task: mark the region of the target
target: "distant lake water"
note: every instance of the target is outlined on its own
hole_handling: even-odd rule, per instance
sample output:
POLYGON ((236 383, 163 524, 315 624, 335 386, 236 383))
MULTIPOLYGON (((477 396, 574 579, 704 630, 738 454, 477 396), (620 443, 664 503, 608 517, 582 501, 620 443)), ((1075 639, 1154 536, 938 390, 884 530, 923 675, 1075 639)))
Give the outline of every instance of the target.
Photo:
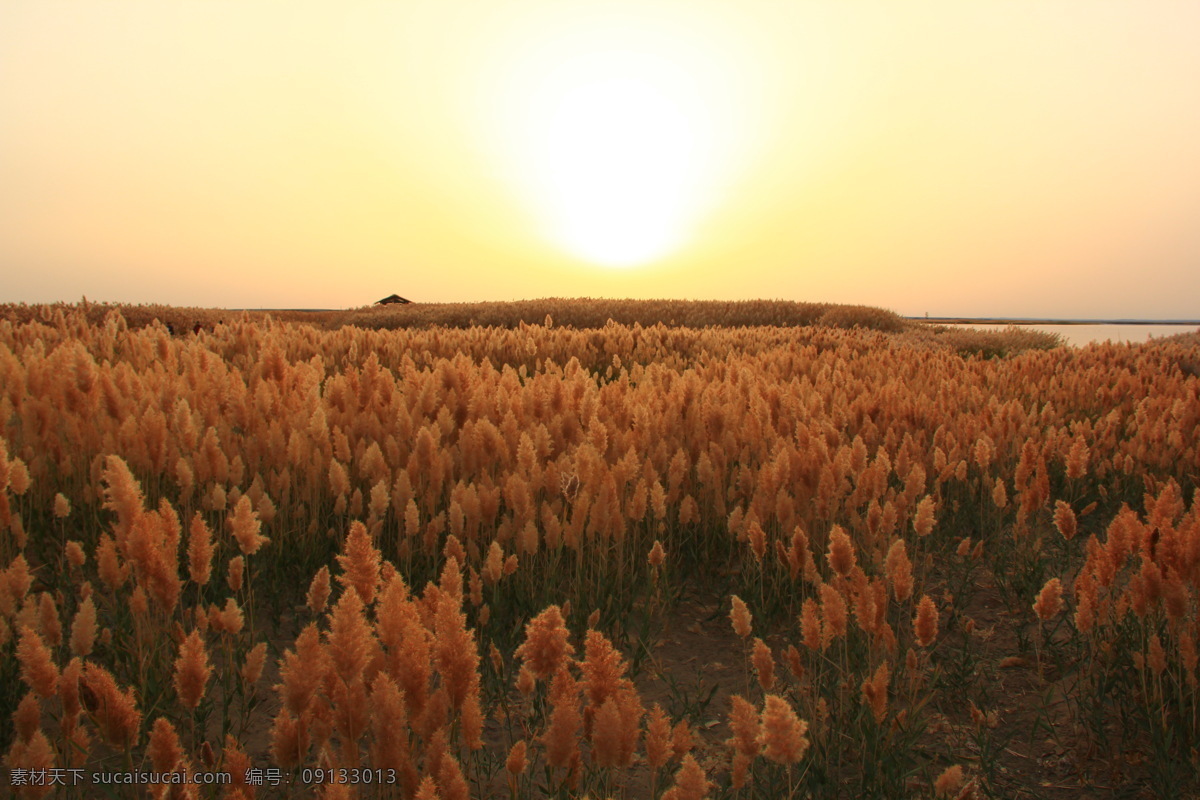
MULTIPOLYGON (((1138 343, 1145 342, 1152 338, 1159 338, 1197 331, 1197 325, 1159 324, 1034 324, 1032 325, 1019 325, 1020 328, 1027 328, 1059 334, 1068 345, 1083 346, 1091 342, 1138 343)), ((984 330, 1003 330, 1008 326, 1003 324, 938 323, 953 327, 958 325, 984 330)))

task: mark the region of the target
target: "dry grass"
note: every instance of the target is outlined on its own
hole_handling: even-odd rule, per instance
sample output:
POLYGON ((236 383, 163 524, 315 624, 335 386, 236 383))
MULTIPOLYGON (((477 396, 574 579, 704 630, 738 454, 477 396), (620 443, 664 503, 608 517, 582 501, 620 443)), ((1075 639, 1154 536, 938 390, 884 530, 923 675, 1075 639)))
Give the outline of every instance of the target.
MULTIPOLYGON (((823 326, 849 329, 857 327, 893 333, 913 326, 891 311, 867 306, 793 302, 780 300, 720 301, 650 300, 569 298, 546 298, 526 301, 463 303, 416 303, 405 305, 374 306, 345 310, 246 310, 251 319, 301 323, 329 331, 349 325, 369 330, 420 329, 434 326, 455 328, 488 327, 511 329, 524 325, 542 325, 549 318, 559 327, 602 328, 611 323, 649 327, 661 324, 670 327, 823 326)), ((79 307, 63 304, 50 306, 0 305, 0 316, 13 322, 52 321, 56 314, 71 313, 97 325, 111 312, 117 311, 131 328, 141 328, 157 320, 171 325, 181 334, 191 330, 197 321, 207 328, 240 318, 243 312, 220 309, 174 307, 151 304, 123 305, 89 303, 79 307)))
POLYGON ((1010 325, 999 331, 982 330, 970 327, 918 324, 910 334, 921 341, 930 341, 952 349, 964 357, 979 355, 985 358, 1003 357, 1031 350, 1046 350, 1064 346, 1064 341, 1060 335, 1016 325, 1010 325))
MULTIPOLYGON (((8 308, 0 329, 0 743, 10 769, 229 771, 275 766, 296 781, 291 790, 262 786, 189 787, 183 796, 626 797, 1186 796, 1196 790, 1200 441, 1195 338, 1072 349, 1007 332, 966 345, 934 329, 885 334, 886 311, 773 304, 624 306, 664 324, 607 322, 619 304, 553 300, 567 307, 547 321, 508 316, 508 326, 336 327, 239 314, 202 333, 170 336, 160 320, 196 318, 197 310, 112 308, 8 308), (386 786, 344 785, 341 770, 367 769, 386 786)), ((90 797, 103 790, 79 784, 55 796, 90 797)), ((395 320, 406 308, 354 312, 395 320)))

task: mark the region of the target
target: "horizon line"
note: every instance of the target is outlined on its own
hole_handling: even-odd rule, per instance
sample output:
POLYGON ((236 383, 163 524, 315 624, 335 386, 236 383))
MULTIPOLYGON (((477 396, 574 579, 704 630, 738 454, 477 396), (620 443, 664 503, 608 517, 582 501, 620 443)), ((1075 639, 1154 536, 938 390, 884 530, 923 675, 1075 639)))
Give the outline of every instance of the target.
POLYGON ((1045 325, 1151 325, 1200 326, 1200 320, 1178 319, 1148 319, 1126 318, 1107 319, 1097 318, 1057 318, 1035 317, 981 317, 947 316, 940 317, 926 316, 913 316, 901 315, 905 320, 957 324, 973 323, 990 324, 1045 325))

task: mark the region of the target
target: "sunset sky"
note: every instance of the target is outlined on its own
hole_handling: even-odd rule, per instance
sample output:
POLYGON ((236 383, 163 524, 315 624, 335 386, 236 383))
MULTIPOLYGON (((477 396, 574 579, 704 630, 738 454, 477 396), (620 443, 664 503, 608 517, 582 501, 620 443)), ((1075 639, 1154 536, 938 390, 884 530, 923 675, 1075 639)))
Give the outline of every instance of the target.
POLYGON ((914 315, 1195 318, 1200 304, 1200 2, 783 2, 779 0, 539 0, 403 2, 65 2, 6 0, 0 6, 0 303, 95 300, 231 307, 336 308, 364 305, 393 292, 424 302, 588 296, 717 299, 775 298, 871 304, 914 315))

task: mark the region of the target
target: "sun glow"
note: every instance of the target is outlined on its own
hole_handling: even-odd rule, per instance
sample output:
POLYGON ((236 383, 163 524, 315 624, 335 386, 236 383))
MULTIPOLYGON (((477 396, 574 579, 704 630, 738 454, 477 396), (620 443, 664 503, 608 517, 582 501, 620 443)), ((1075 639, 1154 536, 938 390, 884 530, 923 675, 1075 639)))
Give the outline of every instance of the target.
POLYGON ((692 30, 695 40, 682 40, 676 28, 664 31, 644 22, 631 28, 617 20, 590 20, 539 33, 540 47, 525 46, 498 83, 492 131, 497 131, 510 179, 552 244, 592 264, 618 268, 645 265, 684 247, 707 212, 718 202, 738 150, 739 127, 749 115, 739 106, 747 94, 737 86, 739 75, 717 49, 692 30))
POLYGON ((654 74, 648 67, 657 66, 619 55, 598 59, 538 100, 540 123, 529 133, 536 154, 531 177, 539 196, 546 201, 545 212, 553 235, 567 249, 587 259, 606 266, 630 266, 649 261, 679 245, 696 211, 706 149, 704 111, 672 85, 669 74, 654 74))

